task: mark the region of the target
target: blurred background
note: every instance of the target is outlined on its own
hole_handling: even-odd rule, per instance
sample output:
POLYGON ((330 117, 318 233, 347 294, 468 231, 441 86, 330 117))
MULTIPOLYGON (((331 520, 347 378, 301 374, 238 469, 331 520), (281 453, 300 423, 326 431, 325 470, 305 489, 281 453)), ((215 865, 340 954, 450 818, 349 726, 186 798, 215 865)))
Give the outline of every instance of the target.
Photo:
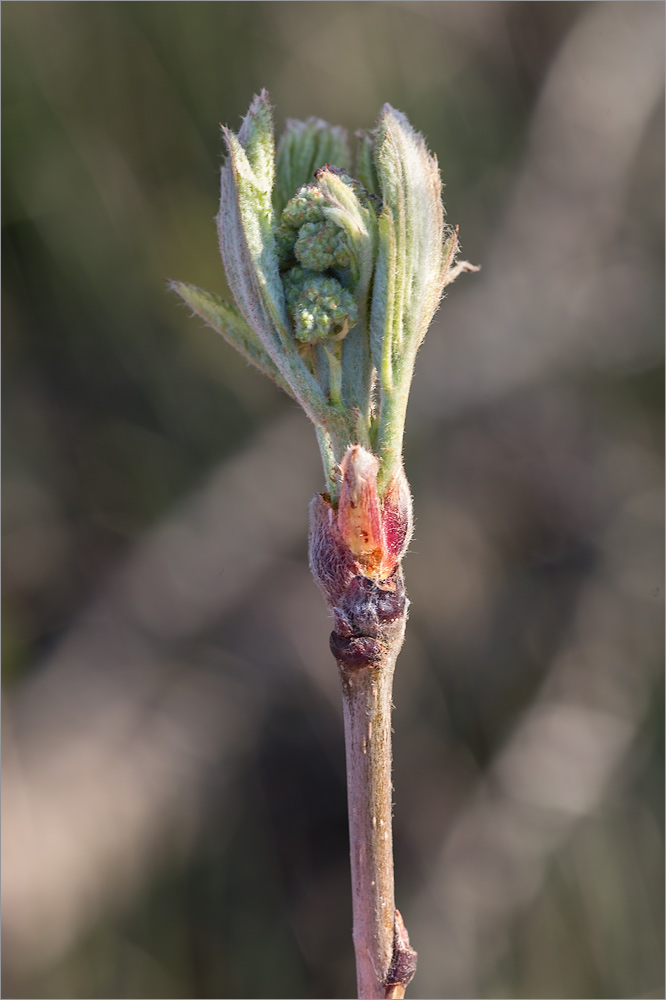
POLYGON ((416 533, 405 567, 412 614, 396 676, 394 766, 397 900, 420 958, 411 997, 663 997, 663 539, 664 7, 662 3, 402 3, 16 2, 3 5, 3 752, 2 813, 3 995, 7 997, 349 997, 355 995, 341 709, 327 613, 305 563, 307 503, 323 483, 314 434, 299 410, 166 292, 165 278, 179 278, 226 295, 214 227, 223 122, 237 128, 254 92, 268 87, 278 120, 316 115, 351 129, 372 125, 386 100, 406 113, 440 159, 449 221, 459 225, 464 256, 483 268, 451 287, 419 356, 407 428, 406 466, 415 499, 416 533))

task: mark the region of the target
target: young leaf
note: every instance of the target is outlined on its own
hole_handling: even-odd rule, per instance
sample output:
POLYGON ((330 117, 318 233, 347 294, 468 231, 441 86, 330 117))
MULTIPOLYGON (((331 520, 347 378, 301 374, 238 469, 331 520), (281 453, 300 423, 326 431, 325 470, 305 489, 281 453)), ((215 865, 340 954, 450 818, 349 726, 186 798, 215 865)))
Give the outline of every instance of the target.
POLYGON ((269 377, 289 395, 294 398, 292 390, 262 345, 252 328, 247 324, 237 309, 216 295, 184 282, 173 281, 168 284, 190 307, 193 311, 218 333, 250 363, 269 377))

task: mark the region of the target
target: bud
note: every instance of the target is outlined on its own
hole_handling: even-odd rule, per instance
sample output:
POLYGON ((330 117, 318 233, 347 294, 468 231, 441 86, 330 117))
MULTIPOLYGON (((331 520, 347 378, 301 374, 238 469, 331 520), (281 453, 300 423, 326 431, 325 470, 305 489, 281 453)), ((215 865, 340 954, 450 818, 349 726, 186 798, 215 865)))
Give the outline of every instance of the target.
POLYGON ((217 219, 220 248, 235 307, 193 286, 176 281, 171 285, 193 309, 296 400, 316 426, 326 479, 349 553, 368 578, 383 580, 391 575, 411 535, 411 501, 402 466, 402 442, 407 404, 416 355, 446 285, 471 265, 454 262, 458 247, 457 233, 445 227, 438 162, 404 115, 385 104, 374 130, 359 133, 354 167, 345 130, 312 117, 303 123, 290 119, 276 149, 270 98, 265 90, 254 98, 238 134, 223 128, 229 155, 222 169, 220 207, 217 219))
POLYGON ((380 585, 391 578, 402 560, 412 534, 412 503, 408 485, 403 469, 388 487, 383 502, 379 497, 377 484, 378 462, 376 456, 356 444, 347 450, 340 468, 342 480, 337 515, 327 494, 317 494, 310 505, 310 529, 309 546, 311 570, 329 605, 335 609, 355 578, 366 578, 380 585))
POLYGON ((349 586, 357 575, 359 568, 351 552, 339 532, 336 521, 336 515, 328 494, 316 494, 311 501, 309 509, 309 542, 308 547, 311 572, 329 607, 334 608, 338 607, 349 586))
POLYGON ((382 522, 384 537, 385 560, 387 565, 396 565, 400 563, 407 549, 412 537, 413 529, 413 509, 411 493, 402 464, 397 473, 387 487, 382 504, 382 522))
POLYGON ((287 305, 293 326, 294 335, 297 341, 304 343, 315 343, 328 337, 342 338, 350 328, 355 326, 358 314, 356 303, 353 297, 335 278, 322 275, 301 267, 294 267, 285 276, 284 282, 287 305))
POLYGON ((266 91, 255 97, 237 135, 223 128, 229 156, 222 169, 218 228, 220 248, 235 307, 183 282, 171 285, 194 310, 293 397, 315 425, 329 493, 316 495, 310 505, 309 552, 311 571, 335 618, 330 647, 340 667, 347 695, 345 713, 350 768, 350 830, 354 871, 354 918, 361 996, 401 996, 412 976, 416 958, 397 910, 393 915, 390 846, 390 698, 393 667, 403 639, 408 603, 400 564, 412 534, 412 502, 402 463, 402 442, 407 402, 417 353, 445 286, 470 265, 455 263, 458 233, 445 230, 438 163, 404 115, 385 104, 374 131, 359 133, 355 168, 351 167, 346 132, 319 120, 289 121, 276 153, 270 99, 266 91), (383 833, 374 828, 378 800, 385 804, 387 825, 383 833), (391 941, 386 941, 387 917, 394 923, 393 960, 388 968, 391 941), (357 935, 357 919, 369 933, 357 935), (366 837, 372 815, 373 835, 366 837))
POLYGON ((379 464, 376 456, 359 446, 354 446, 346 452, 341 465, 342 483, 339 502, 337 523, 341 536, 366 575, 374 576, 383 564, 384 548, 384 536, 381 507, 377 490, 377 475, 379 464))
POLYGON ((340 534, 360 567, 362 574, 376 581, 384 581, 392 575, 402 558, 410 540, 413 526, 411 494, 402 467, 387 488, 384 498, 380 501, 378 486, 379 463, 376 456, 358 445, 350 448, 345 455, 341 467, 342 483, 338 511, 337 523, 340 534))

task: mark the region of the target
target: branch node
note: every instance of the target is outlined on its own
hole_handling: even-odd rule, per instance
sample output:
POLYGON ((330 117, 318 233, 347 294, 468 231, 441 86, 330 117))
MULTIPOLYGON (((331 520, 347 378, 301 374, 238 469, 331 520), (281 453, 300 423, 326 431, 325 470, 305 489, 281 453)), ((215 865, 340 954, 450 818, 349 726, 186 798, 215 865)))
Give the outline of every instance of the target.
POLYGON ((391 964, 384 985, 386 1000, 401 1000, 405 995, 405 991, 415 974, 417 963, 417 952, 410 946, 409 937, 399 910, 396 909, 395 913, 393 954, 391 964))
POLYGON ((368 636, 344 636, 333 630, 330 636, 330 648, 341 670, 346 671, 350 670, 355 671, 365 667, 374 668, 380 664, 385 654, 382 644, 376 639, 368 636))

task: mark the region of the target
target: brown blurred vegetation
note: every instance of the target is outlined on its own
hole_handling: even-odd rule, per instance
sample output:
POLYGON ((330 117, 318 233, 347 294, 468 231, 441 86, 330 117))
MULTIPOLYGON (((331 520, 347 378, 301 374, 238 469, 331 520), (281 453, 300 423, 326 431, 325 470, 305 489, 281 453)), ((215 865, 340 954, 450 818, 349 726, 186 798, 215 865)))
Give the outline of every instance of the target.
POLYGON ((418 531, 405 565, 412 613, 395 683, 395 781, 397 898, 420 956, 412 997, 663 997, 663 63, 664 11, 662 3, 15 3, 3 4, 3 786, 3 996, 14 997, 346 997, 354 990, 341 714, 325 607, 307 572, 306 504, 322 483, 313 432, 293 405, 165 293, 165 278, 180 278, 225 294, 214 229, 222 122, 236 127, 255 91, 268 86, 278 119, 316 115, 353 129, 371 125, 385 100, 406 112, 440 158, 449 220, 460 226, 464 255, 484 268, 452 287, 421 350, 408 423, 406 464, 415 499, 418 531))

